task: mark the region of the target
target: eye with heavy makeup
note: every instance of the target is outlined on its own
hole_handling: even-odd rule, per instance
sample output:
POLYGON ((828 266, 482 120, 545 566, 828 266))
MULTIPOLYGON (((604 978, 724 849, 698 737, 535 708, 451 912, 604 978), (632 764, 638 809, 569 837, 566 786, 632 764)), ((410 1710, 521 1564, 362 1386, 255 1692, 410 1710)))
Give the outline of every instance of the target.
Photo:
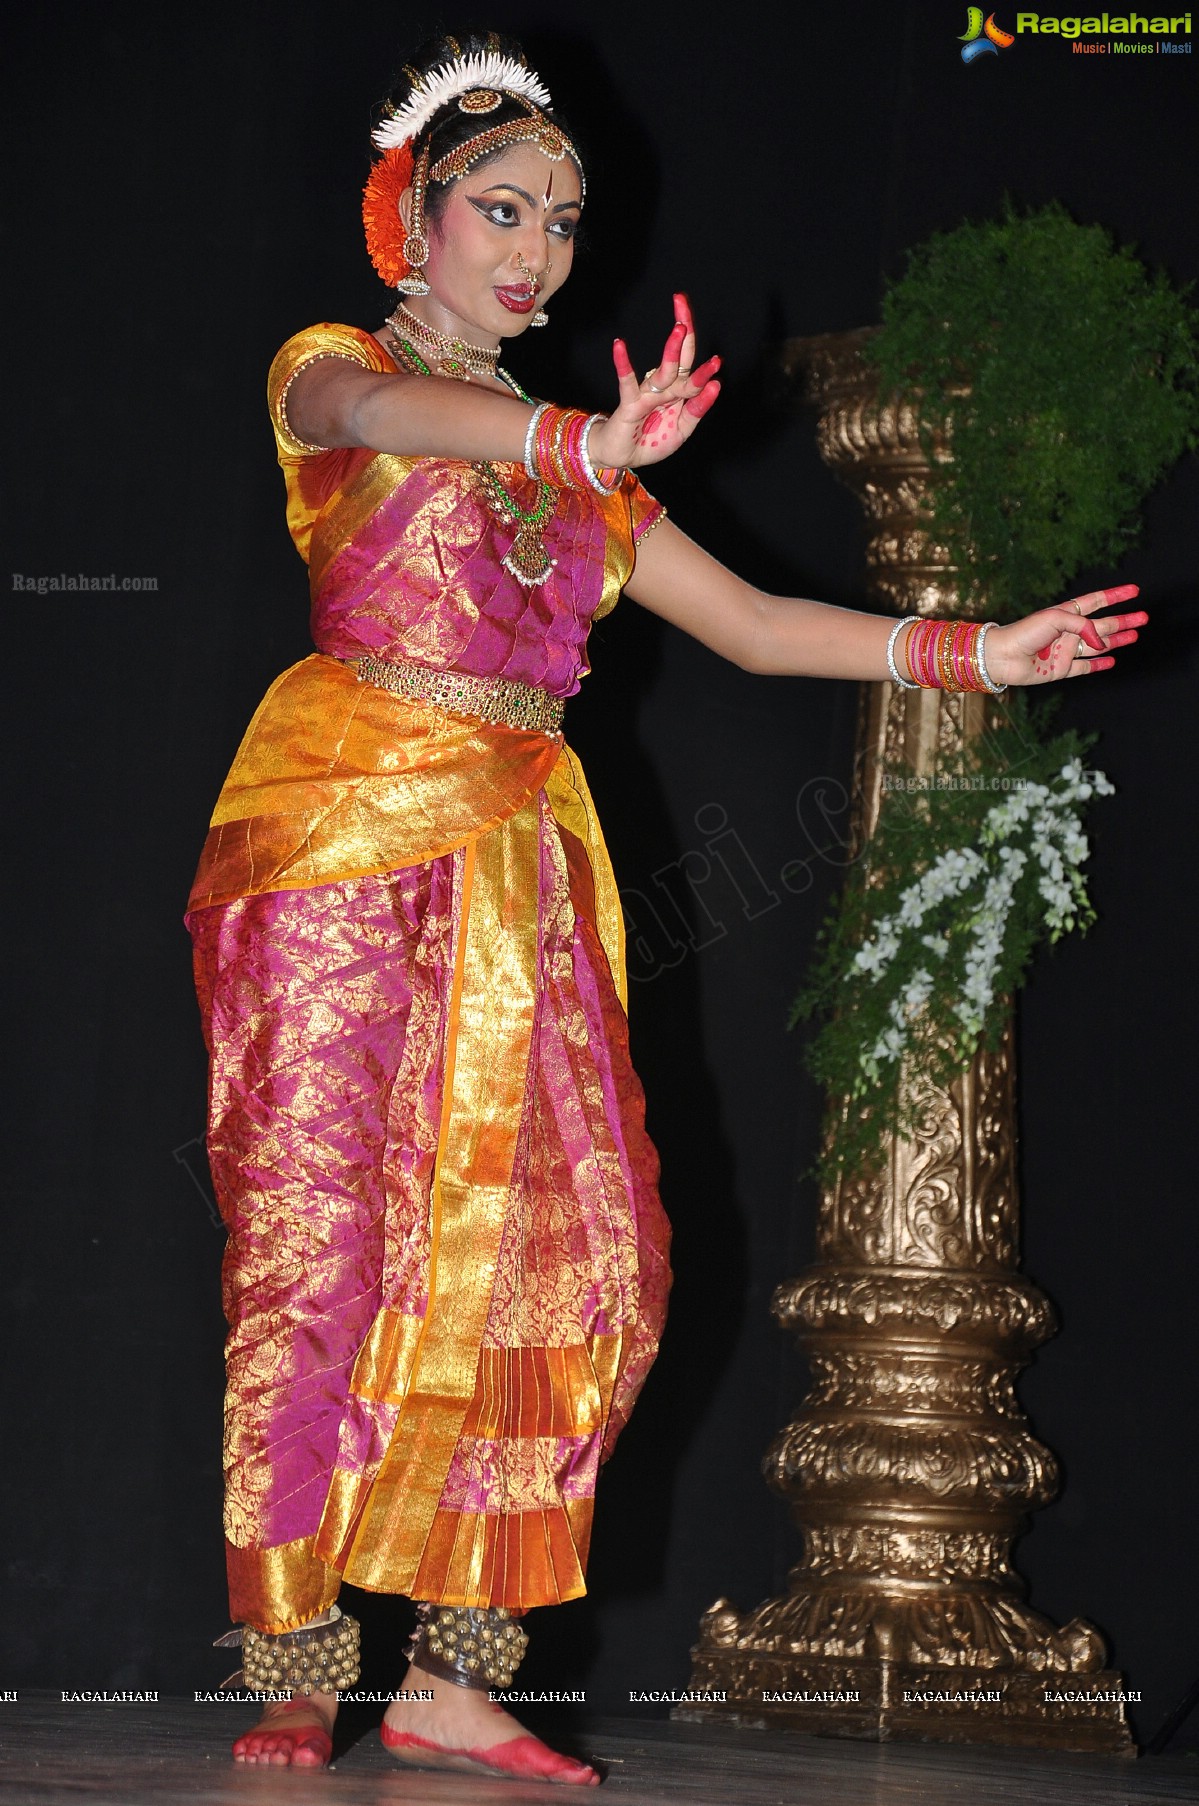
MULTIPOLYGON (((538 202, 529 194, 511 184, 504 184, 479 194, 467 194, 466 199, 481 216, 502 229, 519 228, 528 221, 519 204, 524 203, 534 217, 543 211, 548 199, 538 202)), ((555 216, 544 226, 548 235, 569 243, 578 232, 580 203, 576 201, 564 201, 554 210, 555 216)))
MULTIPOLYGON (((490 200, 484 195, 468 195, 469 204, 494 226, 510 229, 514 226, 524 226, 524 221, 515 200, 490 200)), ((578 216, 565 213, 561 219, 551 220, 545 231, 554 238, 562 238, 563 244, 569 244, 578 230, 578 216)), ((572 202, 564 202, 570 207, 572 202)))

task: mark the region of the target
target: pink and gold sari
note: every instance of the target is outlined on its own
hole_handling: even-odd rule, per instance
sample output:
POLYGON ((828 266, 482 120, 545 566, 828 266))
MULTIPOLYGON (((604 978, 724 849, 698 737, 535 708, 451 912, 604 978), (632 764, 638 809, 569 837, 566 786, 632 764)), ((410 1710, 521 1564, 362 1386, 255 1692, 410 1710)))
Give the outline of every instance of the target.
MULTIPOLYGON (((524 590, 501 564, 510 539, 465 463, 306 448, 287 430, 286 382, 316 354, 347 356, 379 372, 394 367, 376 340, 352 328, 324 326, 296 336, 272 365, 269 392, 294 541, 310 564, 314 654, 280 676, 258 709, 221 793, 187 908, 210 1063, 209 1154, 229 1239, 222 1273, 227 1319, 226 1536, 232 1617, 271 1632, 296 1627, 331 1604, 341 1581, 451 1604, 530 1607, 582 1594, 595 1483, 655 1355, 668 1292, 668 1232, 628 1047, 620 903, 581 767, 561 741, 409 701, 362 682, 343 661, 364 654, 522 681, 561 696, 578 689, 591 619, 611 608, 633 565, 635 540, 661 512, 631 477, 610 499, 563 490, 545 537, 558 566, 543 588, 524 590)), ((502 472, 522 506, 532 486, 517 465, 502 472)))

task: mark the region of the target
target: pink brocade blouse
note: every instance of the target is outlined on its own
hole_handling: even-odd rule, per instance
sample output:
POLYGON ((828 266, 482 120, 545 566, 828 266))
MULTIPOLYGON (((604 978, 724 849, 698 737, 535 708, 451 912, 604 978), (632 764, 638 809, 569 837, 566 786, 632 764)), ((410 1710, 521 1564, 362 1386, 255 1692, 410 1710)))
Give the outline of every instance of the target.
MULTIPOLYGON (((395 372, 394 363, 375 337, 357 328, 323 323, 291 338, 275 358, 267 383, 271 414, 288 493, 288 524, 294 541, 310 567, 312 638, 319 651, 343 660, 369 653, 384 659, 409 659, 430 667, 515 679, 563 697, 574 693, 588 670, 585 645, 592 621, 610 610, 633 568, 635 542, 661 518, 662 510, 631 472, 611 496, 562 488, 542 535, 555 569, 543 585, 527 588, 502 564, 516 531, 489 503, 487 486, 467 461, 396 456, 360 448, 321 450, 297 439, 286 420, 286 388, 303 367, 318 357, 342 356, 380 373, 395 372)), ((535 507, 538 490, 520 464, 494 465, 514 503, 524 511, 535 507)))

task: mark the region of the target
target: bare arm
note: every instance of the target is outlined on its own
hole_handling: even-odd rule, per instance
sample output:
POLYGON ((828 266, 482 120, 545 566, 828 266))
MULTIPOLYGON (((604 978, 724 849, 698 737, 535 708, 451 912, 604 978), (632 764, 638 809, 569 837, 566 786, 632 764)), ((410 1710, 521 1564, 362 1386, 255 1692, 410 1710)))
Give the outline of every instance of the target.
MULTIPOLYGON (((287 392, 288 422, 301 441, 320 447, 361 447, 399 455, 522 462, 531 407, 507 391, 433 375, 370 372, 347 359, 321 358, 300 369, 287 392)), ((686 441, 719 395, 718 357, 693 368, 695 333, 685 296, 675 296, 676 320, 658 365, 638 384, 623 340, 614 341, 613 355, 619 396, 611 415, 599 418, 588 447, 597 465, 624 469, 660 462, 686 441)))
POLYGON ((521 461, 524 455, 524 440, 531 409, 515 396, 437 376, 374 373, 342 358, 323 358, 301 369, 292 383, 287 400, 288 421, 297 435, 307 443, 327 447, 368 447, 376 451, 400 455, 521 461))
MULTIPOLYGON (((744 582, 666 520, 642 542, 627 593, 636 601, 750 672, 777 675, 800 675, 882 681, 890 677, 885 652, 895 619, 809 600, 773 597, 744 582)), ((1106 669, 1115 662, 1110 656, 1089 657, 1090 650, 1105 654, 1137 638, 1136 628, 1148 618, 1141 612, 1093 621, 1080 618, 1105 605, 1136 595, 1135 585, 1094 592, 1071 603, 1039 610, 1008 626, 993 628, 987 644, 987 667, 997 683, 1030 684, 1106 669)), ((901 633, 897 648, 899 668, 903 671, 901 633)))

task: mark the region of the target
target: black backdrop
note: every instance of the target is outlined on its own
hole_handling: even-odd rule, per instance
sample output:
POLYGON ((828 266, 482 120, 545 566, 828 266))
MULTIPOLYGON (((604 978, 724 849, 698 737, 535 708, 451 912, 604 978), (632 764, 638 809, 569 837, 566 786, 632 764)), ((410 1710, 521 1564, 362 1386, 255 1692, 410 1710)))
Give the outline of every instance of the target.
MULTIPOLYGON (((305 575, 287 540, 262 391, 268 359, 289 333, 321 317, 377 324, 385 301, 362 252, 357 213, 369 111, 407 47, 445 20, 429 9, 296 1, 174 10, 117 3, 23 14, 9 57, 10 172, 17 176, 5 406, 10 426, 9 571, 156 577, 153 592, 11 594, 9 640, 16 725, 7 936, 13 967, 8 1211, 3 1685, 190 1687, 219 1678, 207 1641, 225 1626, 219 1515, 220 1245, 202 1161, 204 1066, 180 914, 214 794, 267 681, 307 649, 305 575)), ((964 68, 958 4, 722 8, 702 20, 678 1, 619 11, 501 0, 488 21, 517 32, 592 147, 587 249, 547 331, 515 355, 528 384, 602 406, 614 330, 651 362, 680 286, 727 367, 727 393, 692 448, 652 480, 678 521, 750 579, 785 592, 858 600, 860 517, 815 457, 811 420, 777 405, 771 365, 783 336, 868 324, 904 247, 966 215, 1057 197, 1188 280, 1199 270, 1194 191, 1195 58, 1085 58, 1044 37, 964 68)), ((851 686, 749 677, 625 603, 601 627, 569 728, 595 788, 634 927, 633 1033, 676 1232, 677 1290, 667 1347, 602 1489, 589 1600, 543 1615, 531 1673, 627 1711, 627 1688, 681 1685, 697 1616, 722 1592, 744 1606, 780 1587, 797 1539, 757 1472, 764 1447, 799 1395, 803 1374, 766 1312, 771 1288, 811 1258, 816 1196, 798 1176, 812 1158, 819 1103, 784 1020, 838 874, 855 700, 851 686), (709 845, 720 832, 747 904, 709 845)), ((1105 1628, 1151 1732, 1199 1670, 1193 1540, 1195 1216, 1191 1164, 1194 972, 1190 879, 1196 664, 1192 578, 1195 471, 1185 466, 1151 501, 1145 545, 1109 578, 1141 581, 1154 625, 1115 675, 1067 690, 1062 720, 1102 730, 1100 760, 1120 789, 1095 815, 1095 933, 1041 958, 1020 1009, 1026 1265, 1057 1302, 1064 1326, 1022 1383, 1036 1430, 1063 1458, 1067 1485, 1019 1548, 1035 1605, 1061 1619, 1082 1611, 1105 1628)), ((364 1599, 376 1686, 396 1678, 386 1602, 364 1599)))

